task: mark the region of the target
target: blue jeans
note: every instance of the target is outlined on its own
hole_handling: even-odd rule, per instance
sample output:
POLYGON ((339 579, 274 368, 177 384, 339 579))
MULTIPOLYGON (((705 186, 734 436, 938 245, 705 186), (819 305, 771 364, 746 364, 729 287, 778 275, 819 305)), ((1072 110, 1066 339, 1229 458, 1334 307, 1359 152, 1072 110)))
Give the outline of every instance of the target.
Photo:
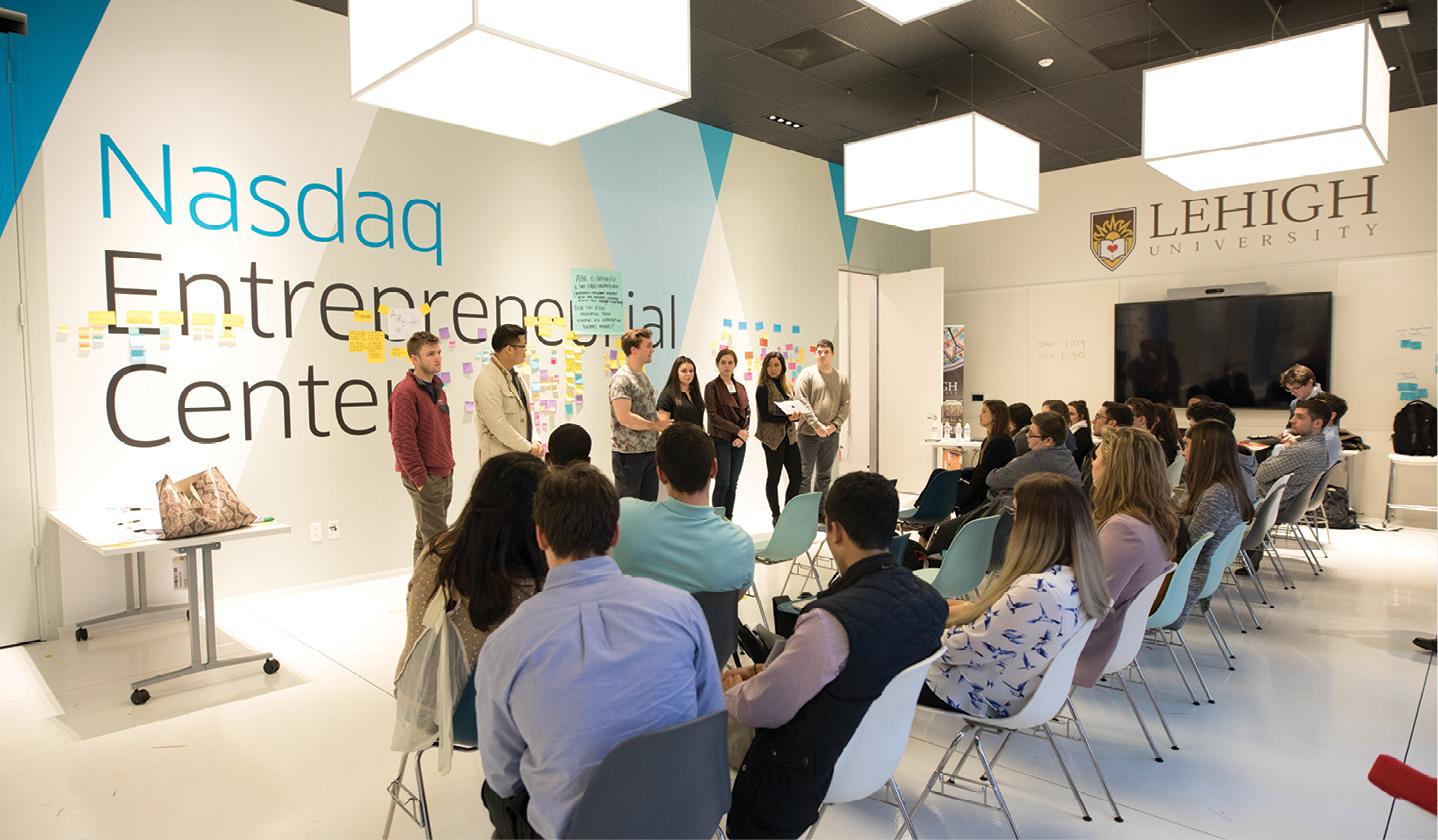
POLYGON ((733 518, 737 485, 748 445, 734 447, 731 442, 713 438, 717 467, 716 475, 712 493, 712 503, 715 508, 723 507, 727 519, 733 518))

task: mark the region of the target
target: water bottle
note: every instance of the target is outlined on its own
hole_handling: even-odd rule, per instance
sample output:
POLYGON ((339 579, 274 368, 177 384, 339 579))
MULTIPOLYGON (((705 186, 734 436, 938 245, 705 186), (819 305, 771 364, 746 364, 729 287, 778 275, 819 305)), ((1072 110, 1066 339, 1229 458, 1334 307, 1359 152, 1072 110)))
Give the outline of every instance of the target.
POLYGON ((941 430, 938 416, 932 416, 929 418, 931 421, 931 439, 939 439, 941 430))
POLYGON ((954 435, 953 426, 947 420, 943 425, 943 439, 949 439, 954 435))
POLYGON ((962 439, 966 441, 971 440, 971 428, 969 423, 965 422, 962 425, 962 439))

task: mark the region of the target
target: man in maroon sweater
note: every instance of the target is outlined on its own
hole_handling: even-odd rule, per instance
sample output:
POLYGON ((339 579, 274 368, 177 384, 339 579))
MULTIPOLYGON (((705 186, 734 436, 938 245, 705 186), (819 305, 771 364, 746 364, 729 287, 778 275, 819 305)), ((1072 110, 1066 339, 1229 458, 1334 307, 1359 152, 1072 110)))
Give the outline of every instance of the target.
POLYGON ((408 338, 407 349, 413 368, 393 390, 388 408, 391 439, 395 455, 395 471, 401 474, 404 487, 411 498, 416 519, 413 559, 417 561, 424 544, 447 528, 447 511, 452 495, 452 476, 455 462, 452 454, 449 406, 440 375, 442 364, 439 337, 422 330, 408 338))

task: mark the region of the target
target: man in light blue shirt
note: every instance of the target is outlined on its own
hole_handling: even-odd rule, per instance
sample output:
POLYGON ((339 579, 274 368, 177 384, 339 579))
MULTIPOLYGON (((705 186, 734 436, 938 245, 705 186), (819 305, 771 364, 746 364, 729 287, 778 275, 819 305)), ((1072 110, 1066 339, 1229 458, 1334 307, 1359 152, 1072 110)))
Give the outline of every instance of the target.
POLYGON ((595 767, 621 742, 725 709, 714 652, 704 616, 693 597, 667 585, 623 575, 607 553, 616 539, 619 503, 614 485, 589 464, 552 469, 540 483, 532 506, 537 535, 550 569, 542 591, 525 601, 489 636, 481 651, 475 673, 477 726, 485 780, 481 795, 499 837, 564 837, 573 812, 595 767))
POLYGON ((717 469, 713 439, 695 424, 677 423, 659 436, 656 452, 658 479, 668 489, 668 498, 654 503, 628 497, 621 500, 619 540, 611 552, 614 560, 625 574, 654 580, 690 592, 725 592, 748 588, 754 579, 755 553, 753 540, 743 529, 718 514, 709 502, 709 487, 717 469))

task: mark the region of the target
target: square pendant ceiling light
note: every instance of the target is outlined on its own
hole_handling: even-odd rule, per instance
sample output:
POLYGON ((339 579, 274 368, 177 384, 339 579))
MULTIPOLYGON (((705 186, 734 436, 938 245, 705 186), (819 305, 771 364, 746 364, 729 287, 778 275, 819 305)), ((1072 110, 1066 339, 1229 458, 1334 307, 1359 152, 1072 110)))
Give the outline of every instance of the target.
POLYGON ((688 98, 690 88, 690 53, 689 3, 670 0, 463 0, 349 0, 352 95, 360 102, 546 145, 556 144, 688 98))
POLYGON ((980 115, 971 113, 848 144, 844 147, 844 185, 845 211, 848 215, 918 231, 1033 213, 1039 209, 1039 143, 980 115))
POLYGON ((1195 191, 1385 165, 1388 154, 1389 73, 1371 28, 1366 21, 1146 70, 1143 91, 1143 154, 1146 162, 1178 183, 1195 191))
POLYGON ((969 2, 969 0, 860 0, 875 11, 901 25, 911 22, 939 11, 969 2))

